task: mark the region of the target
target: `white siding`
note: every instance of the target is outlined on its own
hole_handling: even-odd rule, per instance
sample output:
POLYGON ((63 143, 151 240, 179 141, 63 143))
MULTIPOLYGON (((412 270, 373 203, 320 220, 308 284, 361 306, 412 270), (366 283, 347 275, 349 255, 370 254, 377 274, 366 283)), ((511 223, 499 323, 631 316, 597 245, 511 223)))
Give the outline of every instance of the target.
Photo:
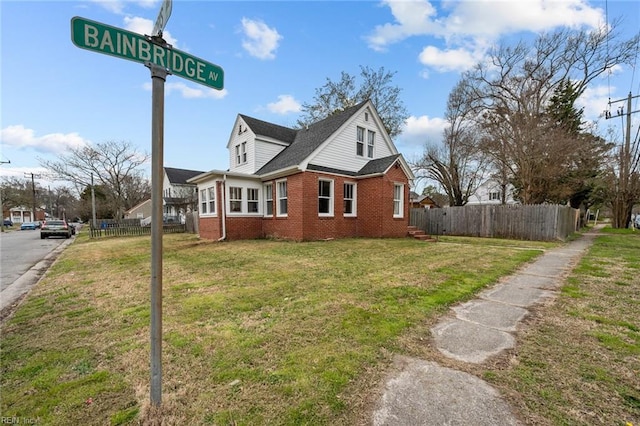
POLYGON ((321 166, 355 172, 359 170, 371 160, 385 157, 395 154, 385 137, 385 133, 377 124, 372 113, 367 108, 355 116, 353 120, 349 122, 342 132, 338 134, 311 159, 310 163, 321 166), (364 157, 356 155, 356 137, 358 125, 368 130, 372 130, 376 133, 373 158, 366 157, 366 134, 365 138, 364 157), (368 115, 368 121, 365 121, 365 111, 368 115))
POLYGON ((256 170, 254 165, 255 159, 254 151, 255 143, 255 135, 249 130, 244 130, 248 127, 243 122, 243 133, 239 134, 237 126, 235 127, 228 145, 229 153, 229 170, 235 172, 251 174, 256 170), (246 163, 237 165, 236 152, 236 146, 240 146, 244 143, 246 143, 246 151, 247 159, 246 163))
MULTIPOLYGON (((491 199, 490 193, 497 193, 501 194, 502 189, 498 182, 490 179, 479 186, 475 193, 470 196, 467 205, 490 204, 501 204, 501 199, 491 199)), ((516 202, 513 198, 513 186, 508 184, 506 195, 506 204, 515 204, 516 202)))
POLYGON ((261 140, 255 140, 255 169, 253 172, 257 171, 272 159, 283 150, 287 147, 286 146, 261 140))

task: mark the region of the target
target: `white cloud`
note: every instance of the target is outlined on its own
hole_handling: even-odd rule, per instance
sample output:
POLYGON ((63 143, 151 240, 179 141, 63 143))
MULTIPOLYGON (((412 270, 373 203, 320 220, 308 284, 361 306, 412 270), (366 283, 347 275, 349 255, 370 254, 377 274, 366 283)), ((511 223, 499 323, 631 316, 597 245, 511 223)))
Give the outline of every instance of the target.
POLYGON ((280 95, 277 102, 269 103, 267 106, 267 108, 270 112, 284 115, 290 113, 296 113, 301 111, 301 105, 293 96, 289 95, 280 95))
POLYGON ((441 33, 440 24, 433 19, 437 14, 436 10, 429 1, 424 0, 418 1, 402 1, 384 0, 382 3, 389 6, 396 22, 377 26, 375 28, 373 34, 367 37, 370 47, 376 50, 385 50, 386 46, 412 36, 441 33))
POLYGON ((486 54, 486 49, 503 36, 523 32, 538 33, 560 27, 582 27, 595 28, 603 24, 606 20, 602 9, 590 6, 586 0, 567 0, 559 1, 537 0, 506 1, 484 0, 446 1, 436 3, 425 0, 410 1, 400 0, 384 0, 383 4, 389 7, 395 22, 376 26, 371 34, 366 37, 370 48, 380 51, 384 50, 390 45, 411 37, 419 36, 440 39, 439 48, 430 40, 426 42, 419 58, 421 62, 441 72, 468 69, 470 63, 476 63, 486 54))
POLYGON ((462 71, 470 68, 478 62, 481 57, 479 57, 472 52, 463 48, 442 50, 433 46, 428 46, 423 49, 419 56, 419 60, 421 63, 441 72, 455 71, 458 70, 462 71))
MULTIPOLYGON (((609 108, 608 102, 612 90, 615 91, 615 87, 609 87, 605 85, 597 86, 593 85, 586 88, 582 95, 576 100, 575 104, 577 108, 584 108, 583 118, 590 121, 595 121, 602 117, 605 110, 609 108)), ((612 113, 615 113, 615 107, 612 107, 612 113)))
POLYGON ((419 147, 421 151, 426 143, 433 143, 441 141, 444 129, 448 126, 445 119, 437 117, 431 118, 427 116, 411 116, 404 122, 402 134, 398 138, 398 145, 404 146, 410 149, 414 150, 419 147))
POLYGON ((275 59, 275 50, 279 47, 279 42, 283 37, 274 29, 268 27, 265 22, 242 18, 242 31, 245 37, 242 43, 243 48, 251 55, 260 59, 275 59))
POLYGON ((37 137, 34 130, 25 128, 23 125, 13 125, 5 128, 0 131, 0 141, 3 144, 21 149, 32 149, 44 153, 60 154, 69 149, 76 149, 90 144, 90 141, 83 138, 77 133, 70 133, 66 134, 58 133, 52 133, 37 137))
MULTIPOLYGON (((151 35, 152 31, 153 31, 154 21, 147 19, 139 17, 124 17, 124 27, 128 30, 140 34, 147 35, 151 35)), ((174 48, 179 48, 177 44, 178 40, 172 37, 171 33, 168 30, 163 33, 163 39, 174 48)))
MULTIPOLYGON (((203 98, 222 99, 228 95, 228 91, 226 89, 220 90, 211 89, 204 86, 190 86, 182 82, 169 82, 165 84, 165 94, 169 94, 175 91, 179 93, 183 98, 190 99, 203 98)), ((146 81, 143 85, 143 90, 152 91, 152 83, 146 81)))

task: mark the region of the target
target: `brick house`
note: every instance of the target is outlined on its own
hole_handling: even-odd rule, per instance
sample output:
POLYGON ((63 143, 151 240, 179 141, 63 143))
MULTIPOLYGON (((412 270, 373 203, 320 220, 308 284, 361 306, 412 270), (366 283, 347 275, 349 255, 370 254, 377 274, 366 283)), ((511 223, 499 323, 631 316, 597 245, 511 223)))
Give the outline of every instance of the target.
POLYGON ((297 240, 312 240, 353 237, 406 237, 409 215, 409 188, 414 175, 388 135, 372 102, 366 101, 298 130, 277 125, 239 114, 236 119, 228 144, 230 168, 225 171, 213 170, 186 180, 197 185, 199 197, 199 229, 201 238, 216 240, 252 239, 269 237, 297 240))

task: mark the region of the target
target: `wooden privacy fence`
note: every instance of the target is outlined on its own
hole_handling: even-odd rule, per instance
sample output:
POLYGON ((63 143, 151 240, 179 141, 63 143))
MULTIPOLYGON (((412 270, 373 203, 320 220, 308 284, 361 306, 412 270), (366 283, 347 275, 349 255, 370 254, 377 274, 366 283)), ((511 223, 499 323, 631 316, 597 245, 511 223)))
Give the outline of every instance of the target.
MULTIPOLYGON (((90 238, 109 236, 128 236, 151 235, 151 226, 142 226, 139 219, 123 219, 119 221, 110 219, 99 219, 95 224, 90 221, 90 238)), ((163 233, 182 233, 186 232, 186 225, 178 223, 165 223, 163 226, 163 233)))
POLYGON ((468 206, 427 209, 411 209, 410 216, 410 224, 422 230, 431 235, 448 235, 502 238, 545 241, 552 240, 564 240, 579 228, 580 211, 567 206, 555 205, 468 205, 468 206))

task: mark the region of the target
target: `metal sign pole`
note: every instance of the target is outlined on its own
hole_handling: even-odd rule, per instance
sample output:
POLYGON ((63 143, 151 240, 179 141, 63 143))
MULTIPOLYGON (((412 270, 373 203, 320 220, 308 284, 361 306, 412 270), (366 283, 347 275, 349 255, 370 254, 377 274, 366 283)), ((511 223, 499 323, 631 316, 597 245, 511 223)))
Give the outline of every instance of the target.
POLYGON ((163 202, 162 198, 163 182, 164 92, 164 86, 168 72, 163 68, 153 64, 149 64, 152 80, 152 191, 151 238, 151 281, 150 285, 151 301, 150 354, 151 378, 150 384, 151 404, 158 407, 162 401, 162 286, 163 202))

